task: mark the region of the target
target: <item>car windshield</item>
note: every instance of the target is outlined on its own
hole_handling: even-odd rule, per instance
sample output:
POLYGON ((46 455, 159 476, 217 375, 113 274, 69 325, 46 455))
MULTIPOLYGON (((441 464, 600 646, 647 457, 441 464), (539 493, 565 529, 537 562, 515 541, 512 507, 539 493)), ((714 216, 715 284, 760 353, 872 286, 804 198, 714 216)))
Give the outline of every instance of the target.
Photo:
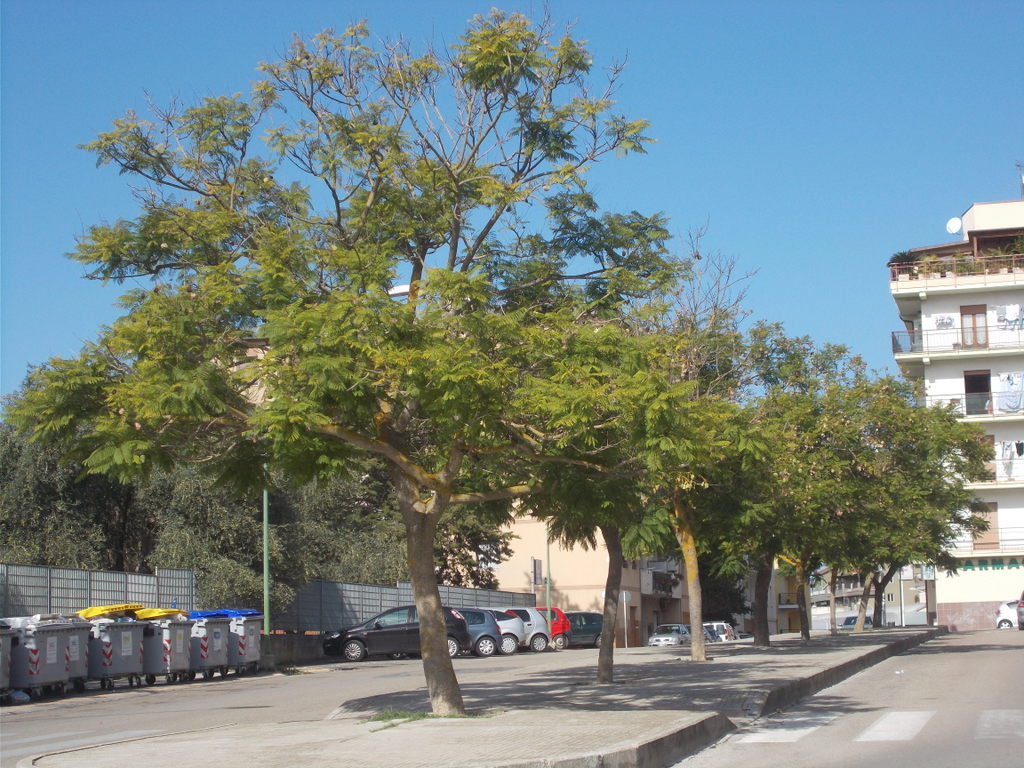
POLYGON ((661 625, 657 627, 656 634, 680 634, 680 627, 677 625, 661 625))

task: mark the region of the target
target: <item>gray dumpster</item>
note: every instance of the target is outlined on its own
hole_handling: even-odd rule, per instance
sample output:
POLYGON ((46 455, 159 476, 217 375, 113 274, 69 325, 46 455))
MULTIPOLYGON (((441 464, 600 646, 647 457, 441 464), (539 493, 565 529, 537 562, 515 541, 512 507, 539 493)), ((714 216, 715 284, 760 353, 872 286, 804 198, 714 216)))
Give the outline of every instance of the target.
POLYGON ((34 698, 38 698, 44 693, 63 693, 68 681, 68 665, 66 655, 66 645, 69 627, 68 619, 60 616, 38 614, 33 616, 8 618, 4 620, 16 633, 11 639, 11 651, 10 688, 24 691, 34 698))
POLYGON ((230 618, 230 629, 227 664, 230 668, 235 670, 237 674, 254 673, 259 671, 261 632, 263 621, 263 615, 258 611, 247 609, 223 609, 230 618))
POLYGON ((66 656, 68 681, 78 693, 85 690, 85 685, 89 675, 88 664, 88 654, 89 640, 92 630, 91 622, 81 620, 77 617, 67 617, 66 656))
POLYGON ((16 633, 9 626, 5 621, 0 621, 0 701, 7 703, 10 697, 11 644, 12 640, 16 633))
POLYGON ((145 622, 120 619, 94 619, 92 623, 92 633, 89 639, 89 650, 88 659, 89 679, 99 680, 101 689, 113 688, 115 679, 126 678, 130 687, 141 686, 143 670, 143 633, 149 623, 145 622))
POLYGON ((223 678, 228 672, 228 653, 230 626, 231 618, 219 611, 193 611, 188 615, 196 623, 192 626, 190 679, 195 677, 196 672, 201 672, 205 679, 211 679, 217 671, 223 678))
POLYGON ((191 638, 194 621, 180 615, 176 618, 168 618, 148 621, 150 626, 144 631, 143 671, 147 685, 153 685, 157 676, 163 676, 168 684, 186 679, 191 668, 191 638))

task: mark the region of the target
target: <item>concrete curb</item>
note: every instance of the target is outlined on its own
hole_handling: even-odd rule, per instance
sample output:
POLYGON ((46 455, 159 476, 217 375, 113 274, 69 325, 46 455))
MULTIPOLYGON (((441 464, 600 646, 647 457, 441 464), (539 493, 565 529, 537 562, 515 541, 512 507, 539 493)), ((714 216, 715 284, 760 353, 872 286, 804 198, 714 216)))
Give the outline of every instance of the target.
POLYGON ((937 637, 947 634, 948 628, 943 626, 884 645, 864 655, 809 676, 791 681, 775 688, 768 693, 756 716, 763 716, 778 711, 798 702, 805 697, 838 683, 884 660, 937 637))

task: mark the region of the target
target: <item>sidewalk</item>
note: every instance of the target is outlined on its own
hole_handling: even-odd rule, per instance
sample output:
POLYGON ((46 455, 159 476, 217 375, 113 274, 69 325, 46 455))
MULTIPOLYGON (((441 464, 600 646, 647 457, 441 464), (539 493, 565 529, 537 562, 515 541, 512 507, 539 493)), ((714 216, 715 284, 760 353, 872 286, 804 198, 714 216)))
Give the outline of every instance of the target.
POLYGON ((158 736, 44 755, 19 762, 19 768, 77 768, 83 765, 144 765, 148 768, 179 768, 199 756, 222 756, 233 764, 278 768, 321 764, 367 768, 439 768, 452 765, 470 768, 584 768, 669 765, 757 717, 788 706, 859 671, 943 633, 943 628, 868 631, 860 635, 815 633, 807 646, 794 635, 773 637, 770 649, 756 649, 747 641, 710 645, 708 663, 690 663, 685 649, 615 649, 615 684, 603 686, 593 684, 595 655, 588 656, 588 665, 560 669, 557 674, 538 674, 502 685, 464 684, 461 688, 470 717, 383 722, 366 719, 374 712, 386 709, 415 710, 423 705, 399 694, 353 700, 329 720, 278 723, 271 726, 225 727, 158 736))

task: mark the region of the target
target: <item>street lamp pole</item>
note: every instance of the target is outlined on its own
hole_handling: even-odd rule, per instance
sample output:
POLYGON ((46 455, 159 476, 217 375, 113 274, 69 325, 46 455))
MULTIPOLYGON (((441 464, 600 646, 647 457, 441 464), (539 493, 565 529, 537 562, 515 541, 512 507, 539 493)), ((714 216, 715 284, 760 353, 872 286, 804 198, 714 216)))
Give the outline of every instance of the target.
POLYGON ((263 633, 269 636, 270 632, 270 599, 269 576, 269 534, 268 513, 269 501, 267 488, 264 484, 263 493, 263 518, 262 522, 263 536, 263 633))

